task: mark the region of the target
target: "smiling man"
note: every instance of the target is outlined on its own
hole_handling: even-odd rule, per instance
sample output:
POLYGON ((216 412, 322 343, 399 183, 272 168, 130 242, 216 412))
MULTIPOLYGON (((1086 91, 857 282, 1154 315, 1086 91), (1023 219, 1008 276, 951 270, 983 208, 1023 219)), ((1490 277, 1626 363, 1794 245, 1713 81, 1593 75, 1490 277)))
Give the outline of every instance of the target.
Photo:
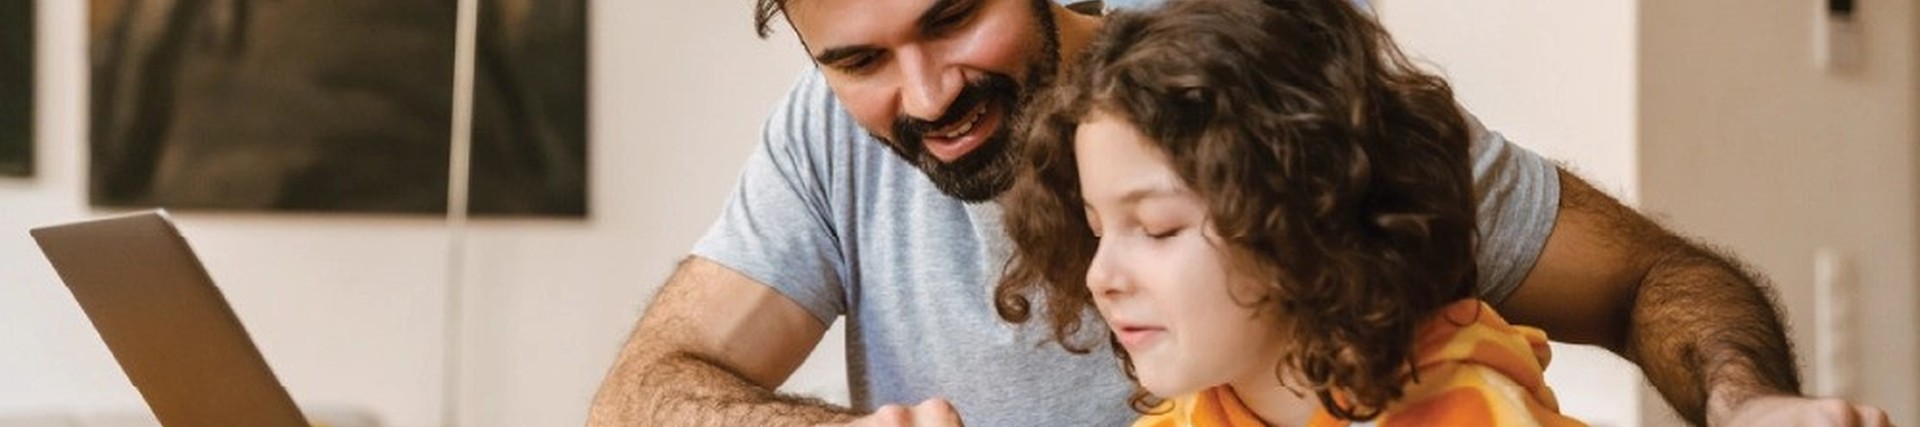
MULTIPOLYGON (((759 0, 756 18, 763 34, 782 12, 816 63, 775 111, 727 207, 649 306, 596 396, 590 422, 593 426, 810 425, 828 424, 1021 426, 1124 425, 1137 415, 1125 404, 1131 389, 1106 347, 1079 356, 1043 343, 1047 332, 1000 323, 991 293, 1009 254, 994 198, 1010 186, 1014 142, 1007 138, 1023 104, 1058 75, 1099 30, 1099 18, 1042 0, 759 0), (802 363, 834 319, 846 317, 851 409, 772 392, 802 363)), ((1539 326, 1556 338, 1604 346, 1639 364, 1662 393, 1691 420, 1735 423, 1759 420, 1803 426, 1826 416, 1857 420, 1884 417, 1871 408, 1800 398, 1790 351, 1767 292, 1725 258, 1678 238, 1539 157, 1474 124, 1472 156, 1480 236, 1476 257, 1480 293, 1517 323, 1539 326)), ((1102 331, 1088 330, 1084 339, 1105 343, 1102 331)))
MULTIPOLYGON (((876 139, 923 172, 943 193, 965 202, 985 202, 1009 186, 1011 178, 1010 136, 1013 116, 1035 88, 1046 87, 1058 70, 1062 48, 1058 28, 1062 21, 1077 29, 1071 34, 1086 34, 1097 25, 1090 17, 1057 13, 1050 2, 967 0, 850 3, 828 0, 791 2, 784 10, 798 29, 799 23, 821 23, 807 27, 803 42, 846 112, 876 139)), ((773 16, 763 9, 761 25, 773 16)), ((762 2, 763 8, 780 3, 762 2)))

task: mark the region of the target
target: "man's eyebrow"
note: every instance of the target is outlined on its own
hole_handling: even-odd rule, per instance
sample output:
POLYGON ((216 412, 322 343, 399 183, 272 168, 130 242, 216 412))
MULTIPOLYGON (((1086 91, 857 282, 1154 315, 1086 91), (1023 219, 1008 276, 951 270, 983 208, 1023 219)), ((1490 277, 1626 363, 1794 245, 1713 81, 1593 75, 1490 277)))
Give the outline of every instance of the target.
MULTIPOLYGON (((975 4, 978 0, 937 0, 916 18, 916 24, 919 29, 924 32, 937 25, 939 21, 955 11, 975 4)), ((882 51, 878 46, 864 45, 840 46, 823 49, 820 53, 813 55, 815 62, 823 64, 830 64, 850 57, 882 51)))
POLYGON ((936 0, 933 4, 926 9, 917 19, 917 25, 923 32, 936 26, 938 22, 954 11, 970 5, 977 0, 936 0))
POLYGON ((854 45, 852 46, 843 46, 828 48, 813 56, 815 61, 822 64, 831 64, 849 57, 876 52, 881 49, 868 45, 854 45))

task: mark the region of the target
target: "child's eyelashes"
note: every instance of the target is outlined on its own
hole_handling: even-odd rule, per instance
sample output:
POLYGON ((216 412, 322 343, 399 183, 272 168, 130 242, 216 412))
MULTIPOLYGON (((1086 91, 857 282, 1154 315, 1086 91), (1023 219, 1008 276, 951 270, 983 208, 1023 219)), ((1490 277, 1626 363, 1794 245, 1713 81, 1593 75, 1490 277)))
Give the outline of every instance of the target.
MULTIPOLYGON (((1139 234, 1153 240, 1164 240, 1178 236, 1186 230, 1185 226, 1161 231, 1141 229, 1139 234)), ((1097 229, 1089 229, 1089 235, 1095 240, 1099 240, 1103 238, 1103 233, 1097 229)))
POLYGON ((1156 240, 1164 240, 1176 236, 1182 232, 1186 228, 1175 228, 1157 232, 1150 230, 1146 232, 1147 237, 1156 240))

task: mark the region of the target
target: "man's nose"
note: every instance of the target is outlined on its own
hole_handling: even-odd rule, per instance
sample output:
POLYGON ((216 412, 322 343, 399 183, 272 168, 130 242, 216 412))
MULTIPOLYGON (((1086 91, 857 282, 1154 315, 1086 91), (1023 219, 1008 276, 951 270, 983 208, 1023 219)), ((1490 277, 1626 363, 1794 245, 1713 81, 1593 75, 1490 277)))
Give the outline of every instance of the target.
POLYGON ((921 47, 902 48, 897 54, 903 74, 901 93, 902 113, 912 117, 927 121, 935 121, 941 118, 956 98, 964 85, 963 80, 957 70, 939 63, 931 52, 921 47))

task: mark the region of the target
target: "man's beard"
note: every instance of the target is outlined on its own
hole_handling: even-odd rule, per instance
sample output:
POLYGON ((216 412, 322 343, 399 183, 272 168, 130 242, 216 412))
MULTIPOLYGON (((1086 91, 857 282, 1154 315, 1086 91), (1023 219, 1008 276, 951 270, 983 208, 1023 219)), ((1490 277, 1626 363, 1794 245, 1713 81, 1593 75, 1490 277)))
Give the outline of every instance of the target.
POLYGON ((1011 187, 1014 180, 1015 157, 1019 151, 1012 147, 1011 137, 1032 94, 1052 83, 1058 67, 1059 57, 1058 31, 1049 8, 1050 0, 1033 0, 1034 11, 1043 43, 1028 64, 1028 77, 1022 85, 1006 74, 992 73, 969 83, 948 107, 944 116, 935 121, 922 120, 902 114, 891 125, 895 140, 874 136, 929 177, 938 189, 949 196, 970 204, 990 200, 1011 187), (963 119, 983 102, 1001 110, 1002 117, 995 132, 971 151, 950 163, 942 162, 926 148, 923 138, 927 132, 947 126, 963 119))

